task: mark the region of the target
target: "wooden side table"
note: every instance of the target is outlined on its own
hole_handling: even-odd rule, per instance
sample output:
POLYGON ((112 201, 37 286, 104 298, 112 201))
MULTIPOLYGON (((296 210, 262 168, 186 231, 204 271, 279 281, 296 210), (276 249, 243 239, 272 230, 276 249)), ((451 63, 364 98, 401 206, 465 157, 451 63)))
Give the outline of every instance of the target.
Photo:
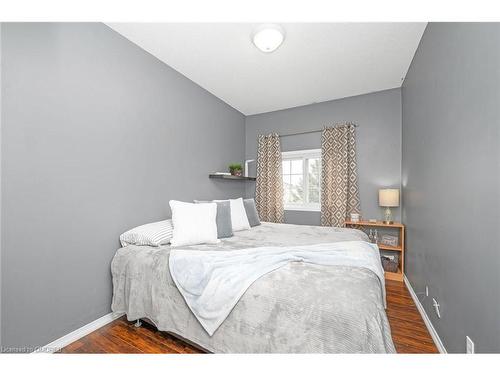
POLYGON ((403 224, 399 223, 386 224, 381 221, 374 222, 366 221, 353 222, 351 221, 346 221, 345 223, 346 227, 354 228, 358 229, 374 227, 377 228, 382 228, 397 229, 398 231, 399 242, 398 246, 390 246, 379 243, 377 244, 380 250, 395 251, 400 252, 398 272, 385 272, 385 278, 388 280, 393 280, 403 282, 404 272, 404 255, 405 245, 404 239, 405 231, 405 227, 403 224))

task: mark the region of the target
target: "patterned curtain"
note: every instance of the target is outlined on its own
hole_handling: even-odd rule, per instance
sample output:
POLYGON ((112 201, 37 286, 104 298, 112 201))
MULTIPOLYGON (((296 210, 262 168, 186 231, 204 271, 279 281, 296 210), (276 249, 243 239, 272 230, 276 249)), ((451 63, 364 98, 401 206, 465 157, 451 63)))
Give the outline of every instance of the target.
POLYGON ((258 139, 256 193, 255 201, 259 216, 262 221, 282 223, 284 219, 283 184, 282 175, 282 157, 281 152, 280 139, 278 134, 270 134, 268 135, 259 135, 258 139))
POLYGON ((345 227, 344 221, 349 217, 351 213, 360 213, 360 203, 357 176, 356 149, 356 142, 355 127, 352 123, 333 127, 325 127, 322 133, 322 166, 321 189, 321 225, 326 226, 345 227))

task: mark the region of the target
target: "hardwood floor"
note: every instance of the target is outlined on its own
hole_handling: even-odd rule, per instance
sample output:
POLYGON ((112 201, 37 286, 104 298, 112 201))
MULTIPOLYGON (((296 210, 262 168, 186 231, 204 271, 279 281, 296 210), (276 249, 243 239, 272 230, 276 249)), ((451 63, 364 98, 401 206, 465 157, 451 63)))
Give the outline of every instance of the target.
POLYGON ((389 321, 394 344, 398 353, 439 353, 423 321, 421 316, 414 303, 405 284, 400 282, 386 280, 387 302, 387 309, 386 311, 389 321))
POLYGON ((63 348, 60 352, 63 353, 146 353, 150 354, 163 353, 202 353, 202 351, 180 340, 169 334, 157 331, 155 327, 144 322, 141 327, 135 327, 133 322, 128 322, 124 316, 114 321, 82 338, 63 348))
MULTIPOLYGON (((153 326, 145 323, 137 329, 132 322, 129 322, 123 317, 97 330, 62 349, 60 353, 202 353, 202 351, 166 333, 157 331, 153 326)), ((388 309, 387 314, 391 327, 393 340, 398 353, 438 353, 437 349, 406 287, 403 283, 392 281, 386 281, 388 309)))

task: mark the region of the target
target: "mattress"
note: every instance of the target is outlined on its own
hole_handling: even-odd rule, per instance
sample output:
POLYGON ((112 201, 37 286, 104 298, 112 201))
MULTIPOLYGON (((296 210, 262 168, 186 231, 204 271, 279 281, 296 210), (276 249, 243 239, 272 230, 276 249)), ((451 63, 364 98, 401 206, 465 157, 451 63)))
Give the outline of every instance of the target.
MULTIPOLYGON (((213 353, 395 353, 388 321, 385 313, 382 286, 376 275, 368 269, 345 266, 326 266, 294 262, 265 275, 253 283, 215 333, 210 337, 189 309, 170 276, 168 265, 170 246, 152 247, 131 245, 118 250, 112 262, 113 292, 112 311, 125 314, 130 321, 147 317, 160 331, 170 332, 213 353)), ((233 250, 265 246, 295 246, 344 241, 369 240, 363 232, 353 229, 265 223, 252 229, 235 233, 233 237, 222 240, 219 244, 188 246, 175 249, 222 250, 233 250)))

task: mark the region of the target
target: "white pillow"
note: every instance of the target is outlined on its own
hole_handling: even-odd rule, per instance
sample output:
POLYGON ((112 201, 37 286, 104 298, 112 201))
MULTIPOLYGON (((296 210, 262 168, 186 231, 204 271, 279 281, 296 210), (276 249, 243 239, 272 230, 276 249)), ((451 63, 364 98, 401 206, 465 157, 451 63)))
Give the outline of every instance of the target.
POLYGON ((169 204, 172 212, 173 232, 173 236, 170 242, 172 246, 178 246, 200 244, 207 243, 209 244, 218 243, 216 219, 217 207, 216 203, 205 203, 197 204, 170 200, 169 204))
POLYGON ((123 248, 128 245, 151 246, 158 246, 168 244, 172 236, 173 229, 172 220, 168 219, 168 220, 161 221, 147 224, 136 227, 124 233, 120 237, 120 241, 123 248))
MULTIPOLYGON (((243 198, 239 198, 237 199, 229 199, 230 204, 231 218, 232 229, 234 233, 236 231, 247 230, 251 228, 248 219, 244 205, 243 198)), ((219 202, 222 200, 216 200, 213 202, 219 202)))

